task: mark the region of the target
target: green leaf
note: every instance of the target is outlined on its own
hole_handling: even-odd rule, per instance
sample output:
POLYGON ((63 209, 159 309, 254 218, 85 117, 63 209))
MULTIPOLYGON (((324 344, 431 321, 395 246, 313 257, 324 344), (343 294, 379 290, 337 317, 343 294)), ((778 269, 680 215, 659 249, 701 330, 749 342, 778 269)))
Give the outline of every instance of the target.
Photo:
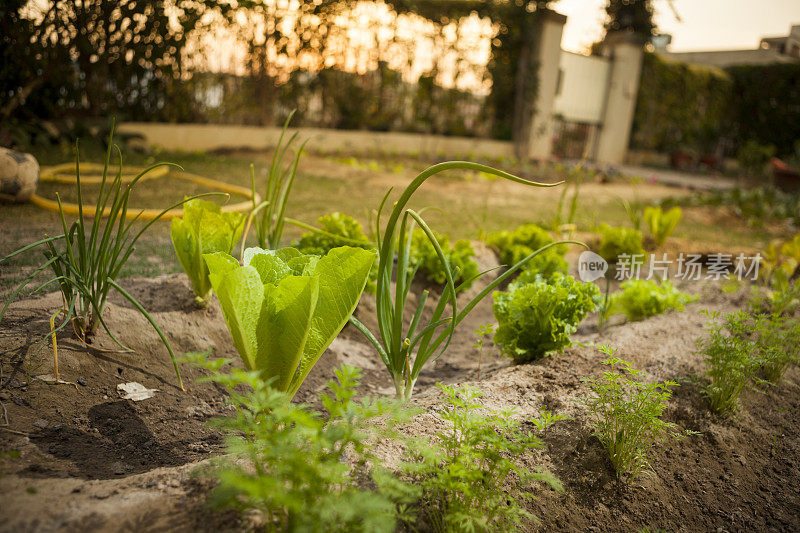
POLYGON ((211 289, 208 269, 202 259, 202 255, 217 252, 231 253, 234 247, 241 237, 247 215, 240 213, 222 213, 220 206, 206 200, 194 199, 185 202, 183 218, 173 218, 171 224, 171 238, 180 263, 192 283, 196 295, 202 299, 206 299, 211 289))
POLYGON ((321 355, 340 332, 355 309, 363 291, 375 258, 375 252, 358 248, 346 247, 333 248, 316 262, 315 274, 319 277, 319 299, 312 321, 311 329, 299 370, 289 390, 291 394, 295 393, 321 355))

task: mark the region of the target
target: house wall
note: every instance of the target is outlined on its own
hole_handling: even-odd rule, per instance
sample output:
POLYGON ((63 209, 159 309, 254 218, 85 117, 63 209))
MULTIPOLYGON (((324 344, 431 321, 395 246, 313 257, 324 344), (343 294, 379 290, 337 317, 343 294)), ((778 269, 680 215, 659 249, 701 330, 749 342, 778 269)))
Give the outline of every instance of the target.
POLYGON ((664 56, 675 60, 687 63, 719 67, 722 68, 729 66, 745 64, 767 64, 777 62, 789 62, 798 61, 795 58, 782 54, 776 49, 762 49, 744 50, 712 51, 686 52, 661 52, 660 54, 664 56))

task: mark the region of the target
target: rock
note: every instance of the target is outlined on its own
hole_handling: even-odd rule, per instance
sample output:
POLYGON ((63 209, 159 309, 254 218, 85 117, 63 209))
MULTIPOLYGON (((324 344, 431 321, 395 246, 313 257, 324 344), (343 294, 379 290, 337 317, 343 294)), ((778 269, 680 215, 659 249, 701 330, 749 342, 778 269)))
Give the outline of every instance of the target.
POLYGON ((46 429, 50 424, 48 420, 42 419, 38 419, 34 421, 33 425, 38 428, 42 429, 46 429))
POLYGON ((87 385, 87 381, 84 377, 80 377, 77 379, 77 383, 80 385, 85 387, 87 385))
POLYGON ((123 475, 128 471, 128 466, 124 463, 119 461, 112 464, 110 469, 114 475, 123 475))
POLYGON ((0 199, 10 199, 17 202, 27 201, 35 192, 39 181, 39 165, 35 158, 30 154, 15 151, 0 147, 0 199))

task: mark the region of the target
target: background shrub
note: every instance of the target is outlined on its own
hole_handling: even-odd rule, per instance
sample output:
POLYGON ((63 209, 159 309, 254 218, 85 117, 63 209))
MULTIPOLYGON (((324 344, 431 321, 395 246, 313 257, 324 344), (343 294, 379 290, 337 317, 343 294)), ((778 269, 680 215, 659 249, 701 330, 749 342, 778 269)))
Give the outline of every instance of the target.
MULTIPOLYGON (((474 259, 475 253, 474 249, 468 240, 458 240, 451 246, 449 237, 445 235, 434 232, 437 241, 449 263, 450 267, 453 272, 456 285, 474 278, 480 274, 478 266, 474 259)), ((446 283, 446 275, 444 268, 431 242, 421 229, 416 229, 412 236, 412 243, 409 269, 417 269, 431 281, 442 285, 446 283)), ((460 288, 465 291, 473 281, 470 281, 460 288)))
MULTIPOLYGON (((487 239, 487 244, 497 250, 500 262, 507 266, 513 265, 544 246, 553 243, 554 239, 548 231, 535 224, 527 224, 518 227, 513 231, 503 231, 490 234, 487 239)), ((531 279, 538 274, 549 278, 556 272, 566 273, 568 268, 567 262, 563 257, 567 250, 566 245, 560 245, 549 249, 538 255, 528 262, 523 271, 530 273, 526 279, 531 279)))
POLYGON ((641 80, 632 129, 631 146, 638 149, 671 151, 679 147, 700 151, 711 152, 718 139, 722 136, 725 119, 728 114, 733 83, 730 76, 721 69, 678 62, 647 52, 643 59, 641 80))

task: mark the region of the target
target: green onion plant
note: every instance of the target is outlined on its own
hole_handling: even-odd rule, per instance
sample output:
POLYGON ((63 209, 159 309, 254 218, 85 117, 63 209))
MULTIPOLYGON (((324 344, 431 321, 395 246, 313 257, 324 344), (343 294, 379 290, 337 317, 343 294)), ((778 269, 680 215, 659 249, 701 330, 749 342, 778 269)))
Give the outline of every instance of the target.
MULTIPOLYGON (((173 351, 164 335, 151 316, 135 298, 117 284, 117 279, 123 267, 134 251, 134 245, 146 230, 170 210, 198 196, 187 198, 165 209, 137 230, 134 226, 143 212, 132 217, 128 216, 129 202, 134 186, 152 170, 170 163, 158 163, 143 170, 125 184, 122 177, 122 155, 118 147, 113 144, 114 128, 112 124, 97 201, 93 214, 84 209, 80 172, 79 151, 76 144, 76 177, 78 218, 68 225, 60 196, 56 193, 59 209, 59 217, 63 234, 48 237, 23 247, 0 259, 0 264, 22 253, 44 246, 45 261, 17 285, 0 313, 0 322, 10 304, 24 288, 30 284, 38 274, 50 268, 55 276, 38 287, 35 292, 56 283, 62 295, 63 306, 53 317, 61 315, 64 320, 48 334, 53 336, 70 323, 76 335, 86 345, 101 325, 118 347, 128 350, 111 332, 103 318, 109 293, 113 289, 132 303, 154 328, 170 354, 181 389, 183 385, 173 351), (115 176, 109 174, 112 150, 116 151, 120 165, 115 176)), ((208 193, 200 196, 205 196, 219 193, 208 193)))
POLYGON ((294 114, 292 111, 283 126, 267 176, 266 190, 263 201, 257 202, 254 166, 251 165, 251 186, 253 202, 253 206, 247 228, 252 223, 254 224, 259 247, 270 250, 275 250, 281 247, 281 241, 286 222, 290 222, 286 216, 286 209, 290 193, 293 186, 302 152, 304 147, 308 140, 306 139, 295 152, 293 159, 285 163, 286 155, 291 149, 298 136, 298 132, 294 132, 284 144, 284 140, 290 122, 294 114))
MULTIPOLYGON (((458 325, 479 302, 528 261, 552 246, 567 243, 583 244, 573 241, 554 242, 533 252, 512 266, 467 303, 463 309, 458 309, 456 295, 461 287, 454 284, 455 276, 446 257, 433 232, 417 212, 407 207, 410 197, 428 178, 445 171, 454 169, 479 171, 529 186, 548 187, 562 183, 546 184, 529 181, 493 168, 472 162, 451 161, 433 165, 418 175, 395 202, 384 232, 380 232, 380 217, 391 190, 384 197, 379 207, 375 225, 379 246, 379 260, 376 298, 378 335, 374 334, 355 317, 350 318, 351 323, 360 330, 375 348, 392 377, 397 397, 407 399, 411 397, 414 386, 422 369, 427 362, 440 356, 448 346, 458 325), (417 225, 423 230, 444 267, 446 280, 442 295, 434 307, 432 315, 427 321, 423 321, 423 311, 429 296, 428 290, 423 292, 408 323, 408 327, 404 327, 407 299, 417 270, 409 268, 413 232, 417 225)), ((471 283, 485 271, 461 283, 471 283)))

